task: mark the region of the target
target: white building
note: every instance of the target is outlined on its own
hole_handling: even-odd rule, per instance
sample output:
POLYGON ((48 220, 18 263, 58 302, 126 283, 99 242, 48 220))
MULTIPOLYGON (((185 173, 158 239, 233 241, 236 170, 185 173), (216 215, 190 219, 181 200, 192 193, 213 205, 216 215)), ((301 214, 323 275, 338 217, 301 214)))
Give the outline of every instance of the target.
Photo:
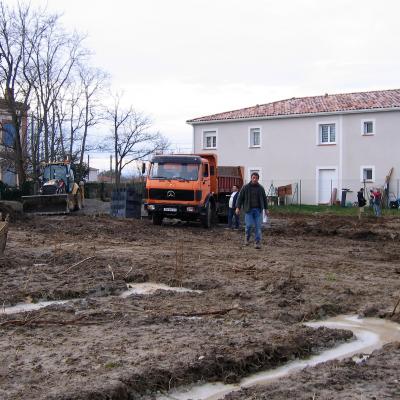
POLYGON ((193 126, 193 153, 217 153, 219 165, 240 165, 245 167, 247 181, 254 170, 259 172, 261 181, 267 189, 274 187, 292 184, 298 194, 301 190, 301 202, 309 204, 324 204, 340 199, 341 190, 346 187, 352 191, 347 195, 352 201, 356 201, 356 193, 364 184, 368 187, 378 186, 382 187, 389 172, 393 168, 390 184, 391 197, 399 196, 400 162, 400 89, 380 91, 329 95, 289 99, 193 119, 186 121, 193 126))

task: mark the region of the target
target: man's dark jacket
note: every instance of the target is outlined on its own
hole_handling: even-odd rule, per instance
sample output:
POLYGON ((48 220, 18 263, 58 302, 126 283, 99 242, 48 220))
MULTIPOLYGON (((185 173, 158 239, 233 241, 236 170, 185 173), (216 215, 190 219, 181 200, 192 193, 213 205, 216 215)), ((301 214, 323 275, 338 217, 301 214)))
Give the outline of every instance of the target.
MULTIPOLYGON (((241 208, 243 208, 244 212, 249 212, 250 210, 250 188, 251 182, 242 187, 242 188, 240 192, 236 203, 236 207, 241 208)), ((261 205, 261 209, 267 209, 268 207, 267 202, 267 198, 264 187, 263 186, 258 184, 260 190, 259 191, 259 204, 261 205)))

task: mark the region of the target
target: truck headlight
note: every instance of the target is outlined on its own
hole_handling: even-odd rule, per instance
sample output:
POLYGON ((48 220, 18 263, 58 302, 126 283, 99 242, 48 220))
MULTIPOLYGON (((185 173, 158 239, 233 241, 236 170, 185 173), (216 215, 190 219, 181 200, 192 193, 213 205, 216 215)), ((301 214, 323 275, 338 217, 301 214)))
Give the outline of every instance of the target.
POLYGON ((195 207, 187 207, 186 210, 188 212, 195 212, 195 207))
POLYGON ((148 205, 147 208, 148 210, 153 211, 155 210, 155 205, 148 205))

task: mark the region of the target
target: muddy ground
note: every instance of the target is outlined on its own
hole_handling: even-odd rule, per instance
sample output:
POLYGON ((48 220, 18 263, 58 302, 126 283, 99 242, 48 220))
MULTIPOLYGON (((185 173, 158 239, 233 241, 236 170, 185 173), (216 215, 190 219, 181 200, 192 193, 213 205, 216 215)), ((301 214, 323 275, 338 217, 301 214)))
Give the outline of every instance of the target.
MULTIPOLYGON (((305 321, 341 314, 356 314, 386 318, 400 322, 400 306, 393 312, 400 297, 400 220, 392 217, 379 220, 367 217, 360 222, 350 217, 318 216, 282 216, 273 212, 270 226, 264 232, 264 244, 261 250, 243 246, 242 232, 226 230, 220 225, 208 231, 195 224, 168 223, 160 227, 152 226, 148 220, 120 220, 98 215, 43 216, 18 218, 11 224, 6 251, 0 262, 0 303, 5 307, 19 303, 45 300, 78 299, 74 301, 20 314, 0 314, 0 399, 149 399, 170 388, 201 380, 233 382, 250 373, 279 365, 297 357, 303 357, 351 338, 350 331, 308 328, 301 323, 305 321), (133 295, 126 298, 119 297, 128 282, 155 282, 202 291, 185 293, 158 291, 151 295, 133 295)), ((253 388, 229 395, 231 399, 319 399, 400 398, 400 375, 398 364, 400 350, 398 343, 386 346, 360 365, 350 360, 329 362, 260 388, 253 388)))

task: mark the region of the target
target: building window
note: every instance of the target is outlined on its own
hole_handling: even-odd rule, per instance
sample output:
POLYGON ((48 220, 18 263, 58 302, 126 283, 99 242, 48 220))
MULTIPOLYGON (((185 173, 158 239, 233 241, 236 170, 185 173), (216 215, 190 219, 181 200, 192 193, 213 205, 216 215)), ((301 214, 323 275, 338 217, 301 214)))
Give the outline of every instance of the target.
POLYGON ((249 131, 249 147, 257 148, 261 147, 261 129, 257 127, 258 128, 250 128, 249 131))
POLYGON ((336 128, 334 123, 332 124, 320 124, 319 127, 319 144, 336 144, 336 128))
POLYGON ((363 136, 374 135, 375 133, 375 120, 362 120, 361 125, 361 133, 363 136))
POLYGON ((203 149, 216 149, 217 147, 217 133, 215 130, 209 131, 203 131, 203 149))
POLYGON ((360 181, 363 182, 374 182, 375 180, 375 167, 373 166, 361 166, 360 171, 360 181))
POLYGON ((3 124, 3 145, 9 147, 13 147, 14 145, 16 134, 16 130, 13 124, 11 123, 7 123, 3 124))

